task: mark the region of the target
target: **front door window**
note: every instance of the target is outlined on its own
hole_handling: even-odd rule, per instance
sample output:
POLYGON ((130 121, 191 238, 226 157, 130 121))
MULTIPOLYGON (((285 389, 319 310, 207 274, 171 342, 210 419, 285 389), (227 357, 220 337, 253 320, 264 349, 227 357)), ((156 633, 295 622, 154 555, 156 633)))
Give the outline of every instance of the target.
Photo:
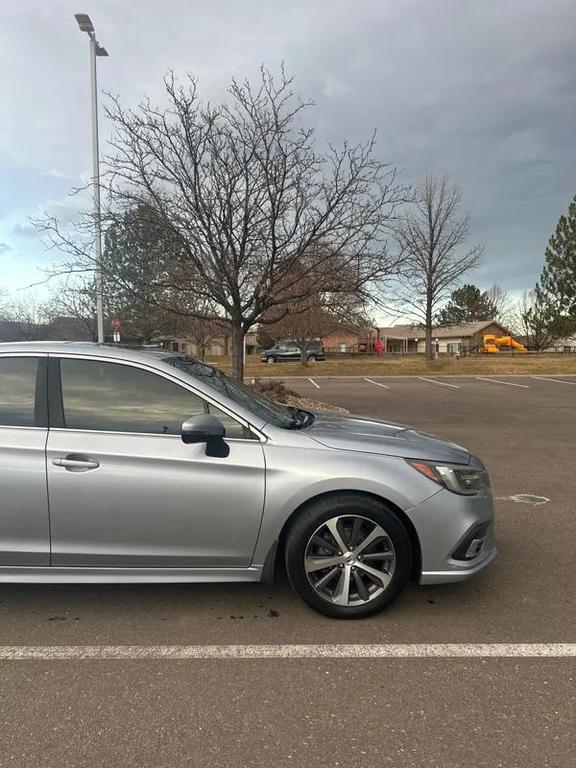
POLYGON ((189 418, 206 412, 205 404, 202 399, 175 383, 156 374, 131 366, 93 360, 61 359, 61 368, 64 426, 69 429, 180 435, 182 422, 189 418))

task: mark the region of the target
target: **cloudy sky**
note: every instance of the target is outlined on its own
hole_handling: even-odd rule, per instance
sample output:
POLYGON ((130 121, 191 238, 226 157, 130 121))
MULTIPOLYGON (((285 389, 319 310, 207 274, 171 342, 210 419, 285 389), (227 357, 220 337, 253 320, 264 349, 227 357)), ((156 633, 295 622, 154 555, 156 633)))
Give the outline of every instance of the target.
MULTIPOLYGON (((70 220, 75 210, 68 191, 89 178, 91 165, 88 39, 78 30, 73 13, 89 13, 111 57, 99 60, 99 87, 119 94, 127 105, 136 103, 144 94, 160 95, 163 74, 169 69, 197 74, 204 96, 218 99, 232 75, 253 77, 262 62, 273 68, 284 61, 301 95, 314 100, 318 106, 310 116, 320 139, 361 141, 377 128, 379 156, 402 169, 405 181, 416 182, 431 170, 446 173, 463 188, 465 204, 472 216, 473 239, 486 245, 486 262, 471 278, 483 287, 496 282, 516 294, 533 285, 540 272, 547 240, 576 190, 576 3, 572 0, 244 0, 209 0, 95 0, 82 4, 68 0, 1 0, 0 15, 0 287, 13 292, 42 278, 41 270, 56 258, 46 252, 28 220, 44 209, 70 220)), ((104 141, 107 126, 100 121, 104 141)))

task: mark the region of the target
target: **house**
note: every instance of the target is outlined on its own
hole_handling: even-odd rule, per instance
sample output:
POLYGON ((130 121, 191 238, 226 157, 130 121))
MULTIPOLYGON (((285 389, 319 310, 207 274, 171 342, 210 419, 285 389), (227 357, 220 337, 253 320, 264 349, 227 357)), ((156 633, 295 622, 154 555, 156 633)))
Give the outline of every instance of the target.
POLYGON ((576 335, 572 336, 553 340, 549 346, 543 351, 548 352, 576 353, 576 335))
MULTIPOLYGON (((178 335, 167 335, 155 338, 154 342, 159 343, 166 349, 188 355, 208 358, 226 356, 230 355, 232 347, 231 340, 231 335, 226 329, 212 335, 208 333, 205 338, 204 355, 200 348, 201 344, 199 339, 186 334, 178 335)), ((246 354, 255 354, 257 350, 257 331, 249 331, 245 337, 246 354)))
MULTIPOLYGON (((433 327, 433 344, 437 339, 440 354, 450 354, 463 353, 477 350, 482 346, 484 334, 493 334, 499 336, 509 335, 505 326, 495 321, 490 320, 465 323, 456 326, 433 327)), ((382 341, 385 352, 410 354, 425 353, 425 328, 421 325, 409 324, 386 327, 377 328, 377 338, 382 341)))
POLYGON ((322 342, 324 349, 327 354, 362 353, 370 352, 375 336, 375 329, 373 328, 350 325, 340 325, 322 338, 322 342))

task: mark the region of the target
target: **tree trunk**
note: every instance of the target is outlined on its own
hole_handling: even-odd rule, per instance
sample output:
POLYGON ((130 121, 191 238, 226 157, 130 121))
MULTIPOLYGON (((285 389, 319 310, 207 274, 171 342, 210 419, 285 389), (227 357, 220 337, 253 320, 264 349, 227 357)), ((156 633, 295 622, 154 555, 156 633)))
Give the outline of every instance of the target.
POLYGON ((434 356, 432 345, 432 296, 427 296, 426 306, 425 327, 425 352, 427 359, 432 360, 434 356))
POLYGON ((243 382, 244 372, 244 339, 245 335, 241 321, 236 322, 232 320, 232 349, 231 353, 232 357, 232 373, 233 377, 243 382))
POLYGON ((307 353, 308 347, 307 343, 303 343, 300 347, 300 361, 302 366, 304 367, 308 367, 308 358, 307 353))

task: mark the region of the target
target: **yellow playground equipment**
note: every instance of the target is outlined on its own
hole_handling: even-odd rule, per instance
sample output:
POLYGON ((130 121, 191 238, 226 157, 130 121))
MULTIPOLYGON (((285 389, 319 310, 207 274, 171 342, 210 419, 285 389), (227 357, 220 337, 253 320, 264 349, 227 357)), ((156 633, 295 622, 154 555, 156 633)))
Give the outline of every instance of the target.
POLYGON ((521 343, 517 341, 511 336, 504 336, 498 337, 492 334, 485 334, 483 337, 483 346, 482 351, 489 353, 495 353, 499 352, 501 347, 505 347, 520 352, 527 352, 526 347, 521 343))

